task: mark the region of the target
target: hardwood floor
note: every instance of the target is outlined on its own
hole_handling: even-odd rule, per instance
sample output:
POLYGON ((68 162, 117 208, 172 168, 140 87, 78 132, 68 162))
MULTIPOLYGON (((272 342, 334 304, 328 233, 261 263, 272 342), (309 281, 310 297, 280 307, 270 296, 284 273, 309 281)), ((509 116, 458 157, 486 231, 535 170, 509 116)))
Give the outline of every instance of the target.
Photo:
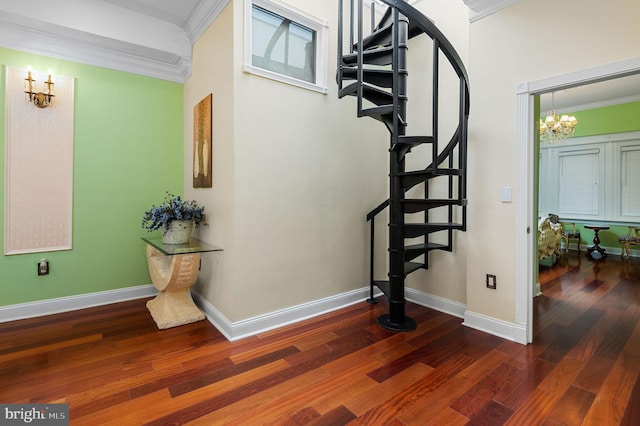
POLYGON ((527 347, 462 326, 460 319, 409 303, 407 311, 419 323, 416 331, 394 334, 376 326, 376 317, 386 308, 361 303, 317 318, 231 343, 205 321, 159 332, 146 310, 144 299, 46 317, 0 324, 0 403, 69 403, 71 425, 159 425, 182 424, 205 425, 227 424, 250 425, 305 424, 328 425, 358 424, 373 425, 502 425, 638 425, 640 413, 640 261, 621 262, 617 255, 597 264, 573 252, 554 267, 541 269, 542 296, 536 298, 535 342, 527 347))

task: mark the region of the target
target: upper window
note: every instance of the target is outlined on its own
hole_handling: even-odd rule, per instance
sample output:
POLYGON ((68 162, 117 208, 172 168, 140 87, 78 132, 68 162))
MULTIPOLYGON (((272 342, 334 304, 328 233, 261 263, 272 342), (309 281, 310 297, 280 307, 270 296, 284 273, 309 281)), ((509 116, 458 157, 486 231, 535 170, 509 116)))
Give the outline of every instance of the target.
POLYGON ((245 71, 291 84, 326 93, 326 78, 327 70, 326 51, 327 25, 312 17, 283 4, 268 0, 246 0, 245 49, 245 71))

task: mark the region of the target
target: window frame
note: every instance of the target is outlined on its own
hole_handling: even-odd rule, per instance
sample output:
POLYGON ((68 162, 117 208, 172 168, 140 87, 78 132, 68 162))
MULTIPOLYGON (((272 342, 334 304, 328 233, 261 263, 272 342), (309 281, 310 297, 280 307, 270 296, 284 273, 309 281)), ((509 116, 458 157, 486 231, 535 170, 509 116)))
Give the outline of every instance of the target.
POLYGON ((327 22, 282 2, 273 0, 245 0, 244 65, 244 71, 248 73, 325 94, 329 92, 327 87, 328 63, 328 32, 329 27, 327 22), (252 13, 254 5, 267 11, 283 17, 316 32, 315 83, 302 80, 253 65, 252 50, 252 13))

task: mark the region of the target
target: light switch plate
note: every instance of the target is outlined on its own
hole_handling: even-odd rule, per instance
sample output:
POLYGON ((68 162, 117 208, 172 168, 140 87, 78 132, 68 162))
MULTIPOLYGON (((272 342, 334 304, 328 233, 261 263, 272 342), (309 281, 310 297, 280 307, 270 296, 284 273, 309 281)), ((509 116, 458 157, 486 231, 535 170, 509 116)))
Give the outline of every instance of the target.
POLYGON ((502 187, 501 189, 500 196, 501 202, 509 203, 512 202, 512 188, 510 187, 502 187))

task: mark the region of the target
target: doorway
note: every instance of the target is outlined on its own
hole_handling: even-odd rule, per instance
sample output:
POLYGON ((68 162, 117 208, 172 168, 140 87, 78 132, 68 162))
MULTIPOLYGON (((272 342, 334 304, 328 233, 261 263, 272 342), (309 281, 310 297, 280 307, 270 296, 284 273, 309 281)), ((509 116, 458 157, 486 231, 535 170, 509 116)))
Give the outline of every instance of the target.
POLYGON ((534 118, 536 110, 535 105, 535 97, 545 93, 576 87, 632 75, 640 74, 640 57, 537 81, 520 83, 516 88, 517 105, 516 154, 516 169, 521 171, 516 176, 516 192, 522 195, 522 201, 516 205, 516 252, 515 261, 516 277, 515 300, 515 323, 521 333, 515 337, 518 342, 527 344, 533 341, 533 298, 537 260, 535 253, 536 218, 538 213, 534 211, 536 193, 534 177, 535 153, 534 135, 537 130, 538 120, 534 118))

